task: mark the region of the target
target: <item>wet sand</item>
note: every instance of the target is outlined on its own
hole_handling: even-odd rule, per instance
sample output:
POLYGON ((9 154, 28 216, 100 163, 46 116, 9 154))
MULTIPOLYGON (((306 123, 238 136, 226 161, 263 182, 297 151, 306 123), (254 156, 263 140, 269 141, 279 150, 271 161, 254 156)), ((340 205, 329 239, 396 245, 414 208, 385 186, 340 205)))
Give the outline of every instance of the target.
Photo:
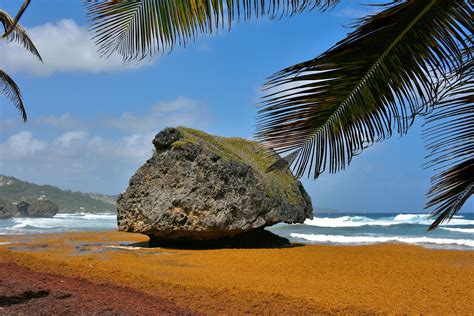
MULTIPOLYGON (((16 295, 10 295, 0 292, 0 313, 32 313, 42 300, 53 299, 55 308, 63 308, 60 312, 68 312, 69 300, 98 302, 90 305, 100 307, 108 301, 114 313, 146 314, 149 307, 157 313, 183 314, 190 313, 223 314, 335 314, 414 314, 474 314, 474 252, 466 251, 433 250, 415 246, 391 244, 353 247, 296 245, 292 248, 272 249, 235 249, 187 250, 135 247, 148 240, 145 236, 123 233, 69 233, 31 236, 0 236, 0 270, 12 272, 0 274, 0 289, 7 288, 16 295), (29 290, 37 293, 42 289, 48 291, 48 296, 34 297, 16 304, 2 305, 2 298, 21 295, 29 290), (62 278, 78 283, 83 291, 73 287, 67 290, 54 283, 62 278), (117 302, 129 297, 134 303, 129 306, 140 306, 141 310, 128 310, 117 302), (15 270, 24 275, 31 273, 31 286, 27 281, 16 283, 15 270), (58 300, 55 293, 64 293, 72 295, 58 300), (96 286, 111 287, 99 291, 96 286)), ((95 312, 89 309, 85 313, 95 312)))

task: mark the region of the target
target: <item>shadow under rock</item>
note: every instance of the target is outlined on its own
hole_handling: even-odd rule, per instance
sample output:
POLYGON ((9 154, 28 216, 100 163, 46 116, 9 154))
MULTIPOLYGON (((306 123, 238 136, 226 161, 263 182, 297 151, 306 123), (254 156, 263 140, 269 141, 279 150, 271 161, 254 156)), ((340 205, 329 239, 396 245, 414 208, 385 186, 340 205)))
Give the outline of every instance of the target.
POLYGON ((142 242, 131 244, 128 246, 139 247, 152 248, 156 247, 177 249, 198 250, 221 249, 226 249, 230 248, 239 249, 259 249, 282 248, 301 247, 305 245, 301 244, 291 244, 289 240, 273 233, 262 228, 261 228, 230 237, 208 240, 176 239, 172 239, 154 238, 150 236, 150 242, 142 242))

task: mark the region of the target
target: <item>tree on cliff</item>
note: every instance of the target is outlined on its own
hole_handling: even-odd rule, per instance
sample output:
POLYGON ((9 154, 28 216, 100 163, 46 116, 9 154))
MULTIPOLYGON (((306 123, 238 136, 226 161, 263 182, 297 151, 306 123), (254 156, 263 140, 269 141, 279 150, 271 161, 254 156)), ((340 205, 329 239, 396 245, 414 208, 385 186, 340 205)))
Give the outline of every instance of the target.
MULTIPOLYGON (((289 67, 272 75, 265 86, 268 92, 261 102, 256 135, 257 139, 284 155, 298 178, 306 174, 315 178, 327 169, 332 173, 345 168, 353 157, 372 144, 390 137, 394 131, 405 135, 416 116, 426 116, 429 126, 426 133, 432 163, 441 171, 433 178, 427 206, 434 207, 433 215, 437 217, 431 228, 452 217, 472 194, 474 173, 472 56, 472 3, 465 0, 404 0, 380 5, 380 12, 357 21, 346 38, 316 58, 289 67)), ((327 10, 338 4, 340 0, 185 0, 85 1, 95 40, 101 53, 106 56, 118 51, 125 61, 138 60, 172 49, 177 45, 186 45, 202 33, 212 33, 237 21, 266 16, 274 19, 310 10, 327 10)))
MULTIPOLYGON (((16 42, 24 46, 25 49, 29 51, 41 61, 43 61, 38 51, 22 26, 18 23, 22 15, 30 3, 30 0, 26 0, 13 20, 7 12, 0 9, 0 21, 2 24, 5 32, 0 36, 0 40, 5 40, 9 42, 16 42)), ((0 92, 14 104, 19 111, 24 121, 27 121, 27 114, 23 103, 23 99, 19 87, 15 82, 4 70, 0 69, 0 92)))

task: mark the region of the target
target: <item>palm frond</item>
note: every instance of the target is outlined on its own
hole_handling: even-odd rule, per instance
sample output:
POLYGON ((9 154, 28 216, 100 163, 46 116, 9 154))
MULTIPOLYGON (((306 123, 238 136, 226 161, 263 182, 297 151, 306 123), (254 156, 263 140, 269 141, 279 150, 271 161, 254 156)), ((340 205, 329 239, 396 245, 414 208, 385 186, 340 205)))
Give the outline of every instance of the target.
POLYGON ((19 88, 12 78, 6 73, 0 69, 0 89, 1 93, 11 101, 16 107, 19 111, 24 121, 26 122, 27 116, 25 108, 23 102, 22 96, 19 88))
POLYGON ((403 134, 407 132, 417 114, 426 112, 435 100, 431 93, 434 80, 430 75, 433 71, 448 73, 462 64, 462 47, 468 47, 469 32, 472 28, 472 5, 466 1, 456 0, 410 0, 401 2, 395 1, 385 6, 381 12, 363 19, 354 31, 332 48, 316 58, 282 70, 269 79, 266 88, 278 92, 269 93, 263 98, 257 124, 256 138, 280 154, 292 154, 295 176, 300 177, 306 173, 316 178, 328 168, 331 173, 344 169, 355 155, 374 143, 390 137, 393 131, 403 134))
POLYGON ((20 44, 35 56, 42 62, 42 58, 40 54, 23 27, 12 19, 6 11, 0 10, 0 21, 2 24, 6 33, 6 39, 11 42, 16 42, 20 44))
POLYGON ((2 39, 4 39, 8 37, 14 30, 14 29, 18 23, 22 16, 25 11, 29 5, 31 1, 32 0, 25 0, 17 13, 14 20, 12 22, 9 27, 5 29, 5 31, 0 37, 2 39))
POLYGON ((118 52, 126 61, 140 59, 152 56, 158 53, 171 50, 176 45, 185 45, 194 40, 199 34, 212 33, 229 26, 235 21, 268 16, 272 18, 291 15, 316 8, 323 10, 335 5, 341 0, 193 0, 185 0, 181 1, 169 0, 136 0, 124 1, 102 0, 84 0, 90 24, 90 29, 94 34, 93 38, 102 55, 109 56, 114 52, 118 52))
POLYGON ((472 59, 467 61, 465 67, 461 67, 461 73, 456 73, 445 80, 449 87, 442 97, 441 101, 436 104, 436 108, 427 118, 425 125, 430 126, 424 132, 429 153, 429 167, 436 167, 440 172, 431 178, 431 188, 427 195, 429 199, 426 208, 435 207, 431 215, 436 218, 429 229, 434 229, 440 224, 451 219, 461 208, 474 192, 474 66, 472 59))

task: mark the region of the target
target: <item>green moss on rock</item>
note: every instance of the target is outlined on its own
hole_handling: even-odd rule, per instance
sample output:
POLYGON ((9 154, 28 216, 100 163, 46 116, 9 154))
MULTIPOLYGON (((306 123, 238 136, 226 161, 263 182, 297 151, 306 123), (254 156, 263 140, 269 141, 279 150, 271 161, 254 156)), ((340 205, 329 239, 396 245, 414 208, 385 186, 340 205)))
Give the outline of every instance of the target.
POLYGON ((181 147, 185 146, 189 144, 197 144, 197 142, 189 139, 184 139, 176 141, 171 144, 172 147, 181 147))
POLYGON ((266 187, 266 191, 269 197, 284 194, 289 203, 296 203, 301 195, 298 183, 289 169, 283 171, 267 172, 267 168, 277 160, 277 157, 259 143, 241 138, 228 138, 211 135, 201 131, 184 127, 177 127, 183 137, 171 144, 172 147, 177 148, 191 144, 202 146, 219 156, 225 160, 238 162, 250 165, 257 173, 266 187))

